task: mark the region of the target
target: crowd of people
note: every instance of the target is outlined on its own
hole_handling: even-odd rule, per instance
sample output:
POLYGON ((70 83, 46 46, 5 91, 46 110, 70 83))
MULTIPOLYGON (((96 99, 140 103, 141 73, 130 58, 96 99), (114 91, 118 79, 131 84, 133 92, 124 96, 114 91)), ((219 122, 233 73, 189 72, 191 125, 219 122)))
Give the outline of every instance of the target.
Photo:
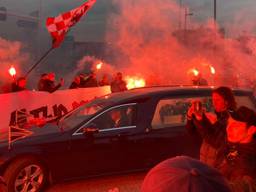
POLYGON ((227 87, 219 87, 212 92, 212 99, 215 112, 215 115, 207 113, 202 107, 198 109, 196 102, 193 103, 189 109, 187 115, 187 129, 191 134, 198 135, 203 139, 200 152, 200 160, 211 167, 215 168, 229 181, 232 191, 241 192, 256 192, 256 114, 253 110, 243 106, 238 108, 232 90, 227 87))
POLYGON ((198 139, 198 136, 202 138, 202 143, 200 151, 200 161, 184 156, 172 158, 162 162, 157 165, 149 171, 143 181, 141 191, 144 192, 151 192, 156 191, 160 192, 171 191, 194 192, 204 191, 219 192, 256 192, 256 112, 244 106, 237 107, 236 101, 232 91, 229 87, 217 87, 212 94, 212 100, 214 109, 214 113, 206 112, 199 100, 193 101, 187 112, 187 123, 186 125, 187 131, 198 139))
MULTIPOLYGON (((76 75, 69 86, 66 84, 65 86, 71 89, 84 88, 95 87, 106 86, 110 86, 112 92, 121 92, 127 90, 127 82, 123 78, 123 74, 120 72, 115 73, 111 78, 109 74, 105 74, 99 79, 98 79, 95 72, 93 70, 88 74, 81 73, 76 75)), ((61 78, 57 84, 55 77, 55 73, 51 72, 42 74, 38 82, 37 89, 33 90, 44 91, 52 93, 64 86, 64 79, 61 78)), ((13 80, 11 85, 2 86, 1 93, 5 93, 16 92, 20 91, 27 90, 27 79, 24 77, 20 77, 13 80)), ((209 84, 206 78, 203 77, 201 73, 191 78, 191 85, 198 86, 208 86, 209 84)), ((148 86, 152 86, 159 85, 157 82, 157 77, 146 79, 146 81, 148 86)), ((253 90, 254 95, 256 95, 256 80, 254 81, 251 80, 250 83, 246 87, 253 90)), ((236 83, 233 87, 239 87, 236 83)), ((246 86, 241 86, 244 87, 246 86)))
POLYGON ((125 81, 124 82, 122 74, 121 72, 117 72, 113 78, 113 80, 111 81, 109 80, 108 75, 104 74, 101 80, 99 81, 97 81, 96 75, 93 71, 92 73, 87 76, 83 75, 85 74, 76 75, 69 88, 71 89, 80 88, 92 87, 105 86, 109 86, 111 87, 111 91, 112 93, 116 92, 125 91, 127 90, 127 85, 125 81))
MULTIPOLYGON (((102 79, 98 81, 95 73, 91 72, 90 74, 86 75, 82 73, 78 75, 75 76, 69 87, 69 89, 85 88, 93 87, 106 86, 110 86, 111 88, 111 92, 118 92, 125 91, 127 90, 127 86, 126 81, 123 80, 123 77, 121 72, 117 72, 114 76, 110 82, 109 75, 105 74, 103 75, 102 79)), ((46 73, 42 74, 38 82, 37 89, 39 91, 43 91, 47 92, 52 93, 61 88, 64 84, 64 80, 62 77, 58 83, 57 84, 55 77, 55 73, 51 72, 50 73, 46 73)), ((8 92, 17 92, 25 90, 27 90, 27 81, 25 77, 20 77, 12 82, 10 88, 3 92, 7 93, 8 92)))

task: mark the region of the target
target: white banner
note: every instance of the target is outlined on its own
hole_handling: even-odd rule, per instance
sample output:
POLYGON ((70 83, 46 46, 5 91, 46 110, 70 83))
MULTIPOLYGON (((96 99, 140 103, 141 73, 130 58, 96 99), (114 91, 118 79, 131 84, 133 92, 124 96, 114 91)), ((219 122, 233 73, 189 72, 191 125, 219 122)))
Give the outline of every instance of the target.
POLYGON ((15 111, 22 111, 27 114, 29 114, 37 118, 52 118, 57 117, 64 114, 73 109, 81 104, 90 100, 110 93, 110 89, 109 85, 104 87, 86 88, 76 89, 60 90, 53 93, 34 91, 24 91, 13 93, 4 94, 0 94, 0 101, 1 105, 0 112, 1 115, 0 120, 0 141, 4 138, 6 138, 6 133, 8 133, 8 129, 11 122, 15 118, 15 111))

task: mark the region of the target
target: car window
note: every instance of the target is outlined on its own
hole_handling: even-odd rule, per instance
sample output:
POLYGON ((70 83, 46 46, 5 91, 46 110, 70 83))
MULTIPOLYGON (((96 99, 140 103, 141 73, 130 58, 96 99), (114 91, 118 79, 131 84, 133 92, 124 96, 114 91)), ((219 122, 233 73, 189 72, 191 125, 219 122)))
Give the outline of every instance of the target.
MULTIPOLYGON (((207 112, 212 112, 214 111, 212 103, 212 99, 209 95, 209 97, 198 97, 184 98, 176 99, 178 98, 164 99, 160 100, 157 105, 155 111, 153 119, 151 125, 153 129, 159 129, 167 127, 177 126, 181 126, 186 124, 186 115, 188 108, 193 100, 200 100, 202 103, 207 112)), ((255 111, 256 109, 255 105, 252 100, 249 96, 235 96, 236 101, 238 107, 243 106, 245 106, 255 111)))
POLYGON ((256 109, 255 105, 252 100, 249 96, 235 96, 235 97, 238 107, 243 106, 245 106, 255 111, 256 111, 256 109))
POLYGON ((164 99, 160 100, 157 105, 155 111, 151 125, 153 129, 158 129, 180 125, 185 125, 186 121, 186 114, 192 100, 200 100, 202 103, 204 108, 206 108, 206 111, 213 111, 212 103, 211 101, 211 97, 192 97, 190 98, 184 98, 176 99, 178 98, 164 99))
POLYGON ((115 107, 110 110, 108 110, 90 122, 89 125, 91 125, 101 130, 105 129, 116 128, 127 127, 136 125, 136 119, 137 109, 136 105, 132 104, 134 105, 127 105, 123 106, 115 107))
POLYGON ((99 99, 92 102, 91 102, 79 107, 75 110, 65 116, 64 117, 60 122, 60 125, 63 130, 66 130, 71 129, 77 126, 87 119, 101 110, 102 110, 107 106, 111 104, 103 100, 101 100, 99 99))

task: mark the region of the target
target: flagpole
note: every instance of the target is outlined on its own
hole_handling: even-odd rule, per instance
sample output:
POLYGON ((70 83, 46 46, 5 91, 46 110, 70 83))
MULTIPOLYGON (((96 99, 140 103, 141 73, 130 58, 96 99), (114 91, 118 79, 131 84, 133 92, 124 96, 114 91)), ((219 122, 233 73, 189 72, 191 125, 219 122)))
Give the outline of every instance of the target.
POLYGON ((27 77, 34 68, 48 55, 54 48, 55 47, 51 47, 37 62, 32 66, 26 74, 25 77, 27 77))
POLYGON ((11 128, 9 124, 9 128, 8 141, 8 150, 12 149, 11 148, 11 128))

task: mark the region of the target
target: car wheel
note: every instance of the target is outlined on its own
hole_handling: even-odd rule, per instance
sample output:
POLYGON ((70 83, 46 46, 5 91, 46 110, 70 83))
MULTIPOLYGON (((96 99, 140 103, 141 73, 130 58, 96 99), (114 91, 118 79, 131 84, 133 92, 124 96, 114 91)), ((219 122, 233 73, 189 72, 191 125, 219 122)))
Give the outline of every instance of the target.
POLYGON ((43 166, 44 165, 34 158, 20 158, 11 163, 6 170, 4 175, 5 181, 7 185, 7 191, 10 192, 38 192, 42 190, 46 183, 47 179, 47 173, 46 168, 43 166))

